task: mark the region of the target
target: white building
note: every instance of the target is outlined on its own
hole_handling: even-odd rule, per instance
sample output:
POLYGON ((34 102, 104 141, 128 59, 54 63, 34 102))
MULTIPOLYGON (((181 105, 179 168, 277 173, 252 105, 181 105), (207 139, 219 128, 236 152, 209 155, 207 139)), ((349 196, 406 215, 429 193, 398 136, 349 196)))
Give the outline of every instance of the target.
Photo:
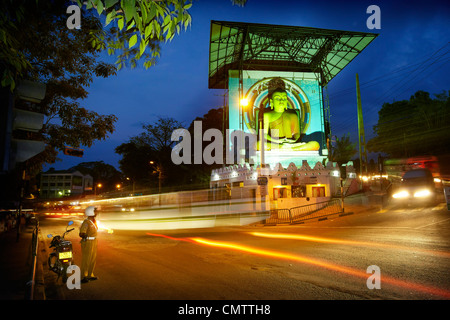
MULTIPOLYGON (((290 208, 329 200, 331 197, 340 196, 341 192, 340 175, 339 169, 336 163, 328 162, 325 167, 320 161, 312 168, 305 159, 299 168, 293 162, 286 168, 278 164, 273 168, 265 168, 261 171, 259 167, 245 165, 234 165, 217 169, 212 171, 211 178, 210 187, 218 191, 227 189, 230 199, 257 198, 264 196, 269 198, 272 208, 290 208), (264 186, 264 181, 268 182, 264 186)), ((346 167, 347 176, 343 183, 344 194, 348 194, 356 192, 359 188, 352 162, 349 162, 346 167)))
POLYGON ((84 175, 78 171, 72 170, 58 170, 60 171, 50 170, 44 173, 41 173, 40 190, 40 198, 50 199, 53 198, 58 198, 77 195, 81 195, 92 192, 93 188, 93 177, 89 175, 84 175))

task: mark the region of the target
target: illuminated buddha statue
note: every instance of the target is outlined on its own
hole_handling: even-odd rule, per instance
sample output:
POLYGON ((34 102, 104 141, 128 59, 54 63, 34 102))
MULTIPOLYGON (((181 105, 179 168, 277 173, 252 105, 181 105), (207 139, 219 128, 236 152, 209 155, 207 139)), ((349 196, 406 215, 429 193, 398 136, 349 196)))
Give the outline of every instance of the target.
POLYGON ((319 150, 320 146, 316 141, 304 142, 300 142, 301 133, 300 128, 300 122, 297 113, 288 112, 288 102, 287 93, 284 87, 284 81, 279 78, 274 78, 269 84, 269 102, 272 110, 264 113, 264 128, 266 132, 265 136, 268 143, 277 143, 280 149, 288 149, 296 151, 304 151, 319 150), (274 134, 274 130, 278 130, 278 137, 274 134))

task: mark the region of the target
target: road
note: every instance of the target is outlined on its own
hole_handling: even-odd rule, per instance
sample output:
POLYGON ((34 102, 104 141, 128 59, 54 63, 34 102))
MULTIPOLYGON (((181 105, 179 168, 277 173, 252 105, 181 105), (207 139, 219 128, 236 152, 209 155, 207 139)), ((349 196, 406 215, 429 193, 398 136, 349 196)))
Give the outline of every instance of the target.
MULTIPOLYGON (((403 208, 391 206, 378 211, 360 213, 328 220, 300 225, 227 227, 215 228, 154 231, 149 230, 100 232, 96 273, 99 279, 82 285, 80 289, 70 289, 56 280, 56 276, 48 271, 45 264, 49 240, 44 236, 49 233, 62 233, 69 218, 40 218, 41 237, 39 261, 43 266, 47 300, 129 300, 297 300, 422 299, 450 299, 450 213, 442 203, 431 207, 403 208), (380 284, 380 288, 369 289, 367 280, 370 276, 369 284, 380 284)), ((75 219, 76 230, 67 236, 74 244, 75 264, 81 265, 81 256, 78 232, 81 217, 75 219)))

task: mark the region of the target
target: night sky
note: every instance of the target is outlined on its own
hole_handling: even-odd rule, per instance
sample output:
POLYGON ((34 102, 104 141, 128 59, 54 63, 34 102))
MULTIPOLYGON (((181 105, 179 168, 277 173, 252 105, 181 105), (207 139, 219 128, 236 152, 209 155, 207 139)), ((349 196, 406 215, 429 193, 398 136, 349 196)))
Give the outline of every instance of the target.
MULTIPOLYGON (((233 6, 230 0, 196 0, 189 11, 192 17, 192 26, 186 31, 177 36, 169 43, 162 45, 161 56, 156 66, 146 70, 142 66, 135 69, 122 69, 117 75, 106 79, 96 78, 88 90, 89 96, 80 105, 101 114, 115 114, 118 118, 115 132, 106 140, 96 142, 92 148, 84 148, 83 158, 60 155, 61 161, 45 166, 44 170, 53 167, 57 169, 67 169, 81 162, 102 161, 118 168, 119 155, 113 151, 116 147, 142 132, 142 123, 154 123, 158 116, 175 118, 187 127, 197 117, 201 117, 211 109, 222 106, 224 90, 208 89, 208 71, 210 24, 211 20, 288 25, 376 33, 380 35, 328 84, 328 92, 330 103, 332 134, 340 137, 348 132, 355 143, 358 137, 357 124, 355 74, 359 73, 366 141, 373 137, 373 125, 377 123, 378 111, 383 103, 407 99, 420 89, 434 95, 450 89, 450 4, 446 1, 274 1, 248 0, 246 7, 233 6), (381 29, 369 30, 365 24, 370 15, 366 11, 369 6, 375 4, 381 8, 381 29)), ((106 54, 105 59, 112 61, 106 54)))

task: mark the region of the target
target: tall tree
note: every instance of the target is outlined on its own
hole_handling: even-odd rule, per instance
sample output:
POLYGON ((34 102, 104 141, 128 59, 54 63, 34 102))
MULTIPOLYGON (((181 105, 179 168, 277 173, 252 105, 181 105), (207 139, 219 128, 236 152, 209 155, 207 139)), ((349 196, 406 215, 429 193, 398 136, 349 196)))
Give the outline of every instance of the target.
POLYGON ((171 140, 172 132, 175 130, 183 127, 182 123, 170 117, 159 117, 157 121, 152 124, 146 123, 142 125, 144 131, 138 135, 130 138, 129 141, 118 146, 115 150, 116 153, 121 154, 123 158, 118 162, 122 171, 126 176, 130 176, 136 180, 144 183, 150 179, 154 181, 162 180, 165 185, 180 184, 181 182, 179 167, 173 164, 171 160, 171 152, 175 142, 171 140))
POLYGON ((367 146, 369 151, 374 152, 382 152, 398 158, 428 154, 435 155, 445 154, 450 152, 450 138, 448 134, 450 130, 450 99, 449 92, 444 92, 437 95, 433 100, 428 92, 418 91, 408 100, 404 100, 391 103, 384 103, 379 112, 378 124, 374 128, 375 138, 369 140, 367 146))
MULTIPOLYGON (((183 168, 187 168, 186 173, 191 183, 205 186, 209 186, 211 176, 211 172, 213 169, 220 168, 223 164, 214 164, 208 165, 204 163, 200 164, 194 164, 194 157, 192 154, 191 160, 191 164, 186 166, 184 165, 180 166, 183 168)), ((223 108, 218 108, 214 109, 211 109, 205 114, 201 117, 198 117, 192 121, 188 129, 191 136, 194 137, 194 121, 200 121, 202 125, 202 138, 205 131, 209 129, 217 129, 221 131, 223 130, 223 108)), ((226 145, 227 144, 223 143, 222 151, 223 155, 222 161, 225 162, 225 155, 226 145)), ((194 150, 195 139, 193 138, 191 140, 191 150, 194 150)), ((205 142, 201 145, 203 146, 202 151, 205 147, 205 142)), ((220 141, 221 144, 224 141, 220 141)), ((211 142, 207 142, 208 145, 211 142)))
POLYGON ((115 152, 122 156, 122 159, 118 161, 120 169, 126 177, 128 177, 134 182, 137 187, 148 186, 152 181, 156 181, 156 179, 153 175, 153 169, 149 162, 155 159, 155 150, 148 145, 139 143, 133 138, 115 148, 115 152))
POLYGON ((115 190, 115 185, 120 182, 124 179, 123 174, 119 171, 113 166, 105 163, 102 161, 96 161, 92 162, 83 162, 71 168, 72 169, 77 170, 84 174, 88 174, 92 176, 94 181, 95 186, 100 183, 102 186, 97 188, 97 190, 102 192, 115 190))
POLYGON ((345 135, 340 138, 336 138, 336 144, 333 148, 332 147, 330 160, 334 162, 337 162, 339 165, 344 164, 351 160, 354 155, 355 155, 356 151, 356 144, 351 142, 350 140, 350 136, 349 135, 345 135))

